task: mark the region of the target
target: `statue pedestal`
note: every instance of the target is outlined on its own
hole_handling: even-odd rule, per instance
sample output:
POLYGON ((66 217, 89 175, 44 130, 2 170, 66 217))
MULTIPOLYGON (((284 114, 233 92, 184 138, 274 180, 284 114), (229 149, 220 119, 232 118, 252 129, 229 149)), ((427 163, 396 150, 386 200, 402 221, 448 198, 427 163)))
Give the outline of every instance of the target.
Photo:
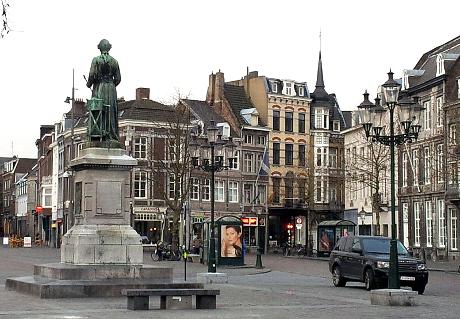
POLYGON ((172 267, 143 266, 143 248, 139 234, 130 225, 130 170, 137 164, 137 160, 127 155, 124 149, 88 148, 81 151, 81 156, 72 161, 71 165, 74 170, 75 194, 74 206, 75 210, 75 225, 63 236, 61 248, 61 263, 35 265, 34 276, 13 278, 6 279, 6 288, 36 295, 42 298, 89 297, 121 296, 121 289, 138 288, 164 288, 172 283, 172 267))
POLYGON ((93 148, 82 149, 80 157, 72 161, 71 165, 75 172, 75 225, 64 235, 61 248, 61 262, 79 265, 100 265, 104 264, 141 265, 143 261, 143 250, 140 237, 130 225, 130 169, 137 164, 137 160, 126 155, 125 151, 121 149, 93 148))

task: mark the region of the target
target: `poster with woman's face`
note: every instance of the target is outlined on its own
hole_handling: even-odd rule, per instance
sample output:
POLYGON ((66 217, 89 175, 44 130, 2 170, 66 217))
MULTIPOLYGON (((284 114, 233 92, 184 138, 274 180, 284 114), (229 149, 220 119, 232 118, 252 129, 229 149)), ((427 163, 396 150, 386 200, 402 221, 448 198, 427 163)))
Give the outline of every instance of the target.
POLYGON ((238 225, 221 225, 221 257, 232 258, 238 258, 242 257, 242 227, 238 225))

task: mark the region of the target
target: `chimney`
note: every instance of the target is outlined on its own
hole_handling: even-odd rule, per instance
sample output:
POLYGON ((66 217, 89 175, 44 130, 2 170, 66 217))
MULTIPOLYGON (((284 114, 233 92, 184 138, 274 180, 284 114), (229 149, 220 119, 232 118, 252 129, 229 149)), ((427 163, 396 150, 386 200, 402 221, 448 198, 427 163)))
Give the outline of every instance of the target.
POLYGON ((137 88, 136 91, 136 100, 150 99, 149 98, 150 92, 150 88, 137 88))
POLYGON ((77 118, 81 117, 82 116, 86 113, 86 105, 83 99, 77 99, 76 97, 74 104, 74 117, 77 118))
POLYGON ((224 85, 225 81, 224 77, 224 73, 219 70, 220 71, 215 74, 215 102, 220 102, 223 100, 224 96, 224 85))
POLYGON ((213 72, 210 76, 209 74, 209 83, 207 93, 206 102, 211 106, 215 105, 214 104, 215 96, 215 80, 216 78, 213 72))

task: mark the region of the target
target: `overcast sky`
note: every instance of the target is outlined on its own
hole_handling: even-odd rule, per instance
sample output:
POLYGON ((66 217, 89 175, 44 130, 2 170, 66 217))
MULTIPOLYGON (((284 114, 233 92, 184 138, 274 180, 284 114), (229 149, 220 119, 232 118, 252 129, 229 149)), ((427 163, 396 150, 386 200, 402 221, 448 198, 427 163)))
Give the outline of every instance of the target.
POLYGON ((220 70, 225 73, 225 80, 235 80, 245 75, 247 66, 261 75, 302 82, 306 81, 311 93, 314 89, 320 45, 319 38, 320 29, 322 34, 322 54, 325 86, 328 93, 336 93, 341 109, 352 110, 362 101, 362 94, 367 88, 373 97, 378 85, 386 81, 386 73, 391 68, 399 78, 403 69, 413 68, 423 53, 460 35, 459 20, 460 4, 459 0, 417 1, 345 1, 341 0, 295 1, 244 0, 222 1, 177 1, 15 0, 10 0, 9 23, 13 31, 0 41, 0 156, 36 157, 35 141, 39 136, 39 125, 57 123, 70 106, 62 101, 72 93, 72 68, 75 68, 76 98, 90 98, 90 91, 85 85, 83 74, 87 75, 92 58, 99 54, 97 43, 104 37, 112 43, 111 55, 119 61, 122 78, 117 94, 128 100, 135 98, 135 87, 151 87, 151 99, 163 102, 170 101, 177 91, 196 99, 205 99, 209 73, 220 70))

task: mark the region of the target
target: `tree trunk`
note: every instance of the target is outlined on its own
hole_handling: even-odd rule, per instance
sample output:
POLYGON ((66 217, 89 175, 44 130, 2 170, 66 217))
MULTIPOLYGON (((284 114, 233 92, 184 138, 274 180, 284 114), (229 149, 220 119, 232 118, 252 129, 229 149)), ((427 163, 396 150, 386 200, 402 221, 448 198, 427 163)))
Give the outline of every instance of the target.
POLYGON ((180 209, 176 208, 173 213, 173 220, 171 228, 171 238, 172 242, 171 243, 173 252, 174 251, 178 251, 179 239, 179 219, 181 211, 180 209))

